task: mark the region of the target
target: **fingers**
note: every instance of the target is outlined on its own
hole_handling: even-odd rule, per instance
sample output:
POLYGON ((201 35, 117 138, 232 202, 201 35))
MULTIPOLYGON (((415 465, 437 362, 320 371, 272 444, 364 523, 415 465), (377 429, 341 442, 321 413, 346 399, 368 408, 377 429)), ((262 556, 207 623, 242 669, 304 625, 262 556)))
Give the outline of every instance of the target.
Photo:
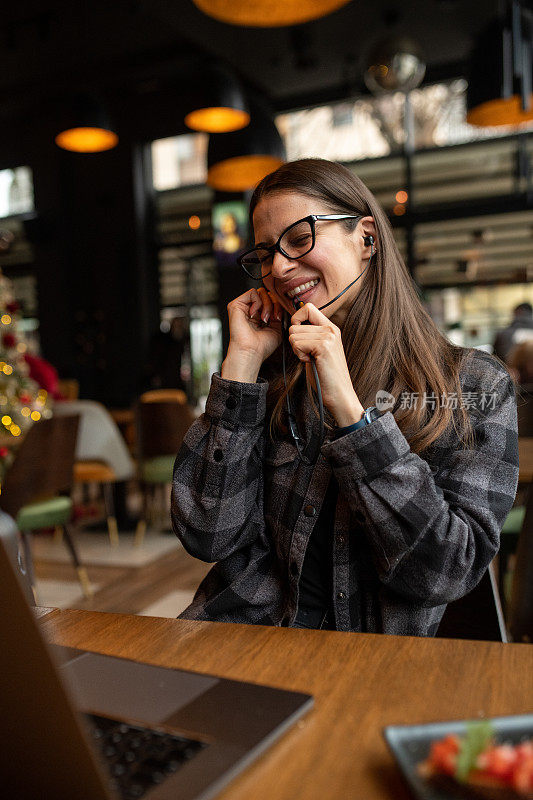
POLYGON ((279 300, 278 295, 274 292, 267 292, 272 302, 273 306, 272 319, 277 321, 281 321, 284 309, 282 305, 279 300))
POLYGON ((252 302, 250 306, 249 313, 250 318, 256 317, 261 319, 265 325, 270 321, 281 321, 282 308, 276 298, 263 287, 260 287, 256 290, 251 290, 254 294, 252 302))
POLYGON ((254 288, 249 291, 249 298, 250 304, 248 310, 248 315, 250 318, 254 318, 262 308, 262 303, 261 298, 257 289, 254 288))
POLYGON ((318 359, 325 358, 329 360, 336 354, 335 360, 338 360, 339 352, 339 347, 343 354, 342 342, 340 337, 334 329, 329 327, 297 324, 293 325, 289 328, 289 342, 296 356, 303 361, 309 361, 311 357, 318 359))
POLYGON ((291 316, 291 325, 300 325, 305 322, 309 322, 311 325, 324 326, 334 329, 337 327, 317 308, 311 303, 306 303, 291 316))
POLYGON ((244 312, 248 318, 258 322, 262 321, 264 325, 270 322, 277 322, 281 321, 283 309, 275 293, 270 293, 263 287, 250 289, 242 295, 232 301, 228 305, 228 312, 237 311, 244 312))

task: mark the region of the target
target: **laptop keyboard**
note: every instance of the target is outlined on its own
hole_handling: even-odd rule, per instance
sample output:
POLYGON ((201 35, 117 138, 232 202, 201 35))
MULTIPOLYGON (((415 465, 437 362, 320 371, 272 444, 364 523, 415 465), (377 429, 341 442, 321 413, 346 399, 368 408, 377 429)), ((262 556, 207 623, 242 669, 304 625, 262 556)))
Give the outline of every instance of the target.
POLYGON ((125 799, 141 798, 155 785, 160 784, 173 774, 185 763, 189 761, 207 745, 201 742, 180 736, 121 722, 113 719, 92 714, 85 714, 91 725, 94 740, 105 763, 107 763, 113 786, 119 795, 125 799))

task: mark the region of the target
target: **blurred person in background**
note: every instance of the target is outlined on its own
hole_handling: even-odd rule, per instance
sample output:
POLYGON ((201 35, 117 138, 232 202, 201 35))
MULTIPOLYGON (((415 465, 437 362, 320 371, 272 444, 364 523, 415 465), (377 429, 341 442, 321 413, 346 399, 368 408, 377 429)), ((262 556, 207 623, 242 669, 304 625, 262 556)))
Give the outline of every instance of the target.
POLYGON ((517 398, 518 428, 519 436, 533 437, 533 339, 523 342, 513 347, 508 356, 508 362, 509 370, 517 386, 517 398))
POLYGON ((494 344, 494 354, 507 364, 509 355, 514 346, 527 341, 533 341, 533 309, 531 303, 525 302, 516 306, 513 311, 513 318, 510 324, 504 329, 498 332, 494 344))
POLYGON ((525 341, 513 347, 508 355, 507 362, 512 376, 516 383, 522 388, 533 393, 533 336, 530 341, 525 341))

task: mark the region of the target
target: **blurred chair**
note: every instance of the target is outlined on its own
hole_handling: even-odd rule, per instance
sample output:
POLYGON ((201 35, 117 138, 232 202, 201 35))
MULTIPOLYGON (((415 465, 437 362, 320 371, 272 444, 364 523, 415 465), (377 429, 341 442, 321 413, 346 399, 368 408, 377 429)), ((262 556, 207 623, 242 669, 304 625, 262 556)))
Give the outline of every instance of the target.
POLYGON ((58 392, 62 397, 63 399, 68 401, 75 400, 79 399, 79 382, 75 379, 58 379, 58 392))
POLYGON ((519 537, 525 515, 525 506, 518 503, 509 511, 503 526, 500 537, 500 546, 498 554, 498 584, 499 592, 505 616, 507 617, 507 610, 509 595, 510 593, 509 588, 510 566, 518 545, 519 537))
POLYGON ((525 510, 519 535, 512 581, 511 596, 509 606, 509 627, 513 640, 517 642, 533 642, 533 480, 528 485, 525 510))
POLYGON ((451 638, 507 642, 508 640, 493 565, 490 564, 482 579, 474 589, 467 595, 448 604, 436 635, 440 638, 451 638))
POLYGON ((136 410, 137 422, 138 468, 143 500, 141 517, 138 524, 135 541, 136 545, 141 545, 145 534, 148 515, 149 495, 151 500, 150 507, 153 515, 155 490, 157 486, 163 486, 172 482, 174 462, 186 432, 195 419, 194 411, 188 406, 184 391, 163 389, 146 392, 139 399, 136 410))
POLYGON ((113 498, 113 483, 130 480, 135 475, 135 465, 117 425, 105 407, 96 401, 77 400, 69 402, 57 403, 53 409, 56 416, 75 413, 80 415, 80 427, 76 451, 76 461, 74 467, 74 483, 79 484, 99 484, 103 492, 109 537, 112 546, 118 546, 118 531, 113 498))
POLYGON ((520 437, 533 437, 533 385, 530 384, 526 387, 517 387, 516 393, 517 401, 517 413, 518 433, 520 437))
POLYGON ((14 520, 6 513, 0 510, 0 541, 3 545, 14 568, 21 578, 21 584, 29 604, 35 606, 35 600, 25 563, 22 557, 17 526, 14 520))
POLYGON ((531 491, 533 456, 533 405, 533 394, 529 394, 529 402, 524 404, 524 396, 518 388, 517 393, 518 423, 519 437, 518 443, 519 449, 520 472, 519 485, 513 508, 509 512, 502 528, 500 540, 498 582, 505 615, 507 619, 507 606, 510 594, 510 581, 512 571, 509 567, 517 550, 520 535, 524 525, 527 499, 531 491))
POLYGON ((35 579, 31 549, 31 537, 33 532, 46 528, 60 528, 63 532, 85 597, 92 597, 92 592, 85 568, 81 565, 69 526, 72 513, 72 501, 69 495, 71 491, 74 459, 79 420, 78 415, 45 419, 34 424, 26 434, 18 450, 14 461, 5 478, 0 498, 2 509, 13 517, 21 534, 24 551, 26 569, 35 595, 35 579))

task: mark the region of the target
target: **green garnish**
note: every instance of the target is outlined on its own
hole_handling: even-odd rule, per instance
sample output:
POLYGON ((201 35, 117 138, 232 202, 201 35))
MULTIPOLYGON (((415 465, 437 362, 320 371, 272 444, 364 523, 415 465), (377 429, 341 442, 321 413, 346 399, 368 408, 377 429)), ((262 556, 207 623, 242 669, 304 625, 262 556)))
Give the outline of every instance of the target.
POLYGON ((466 735, 461 739, 461 745, 457 760, 455 778, 460 782, 465 782, 470 772, 474 767, 478 756, 485 748, 493 737, 494 733, 493 727, 490 721, 486 720, 468 722, 466 735))

